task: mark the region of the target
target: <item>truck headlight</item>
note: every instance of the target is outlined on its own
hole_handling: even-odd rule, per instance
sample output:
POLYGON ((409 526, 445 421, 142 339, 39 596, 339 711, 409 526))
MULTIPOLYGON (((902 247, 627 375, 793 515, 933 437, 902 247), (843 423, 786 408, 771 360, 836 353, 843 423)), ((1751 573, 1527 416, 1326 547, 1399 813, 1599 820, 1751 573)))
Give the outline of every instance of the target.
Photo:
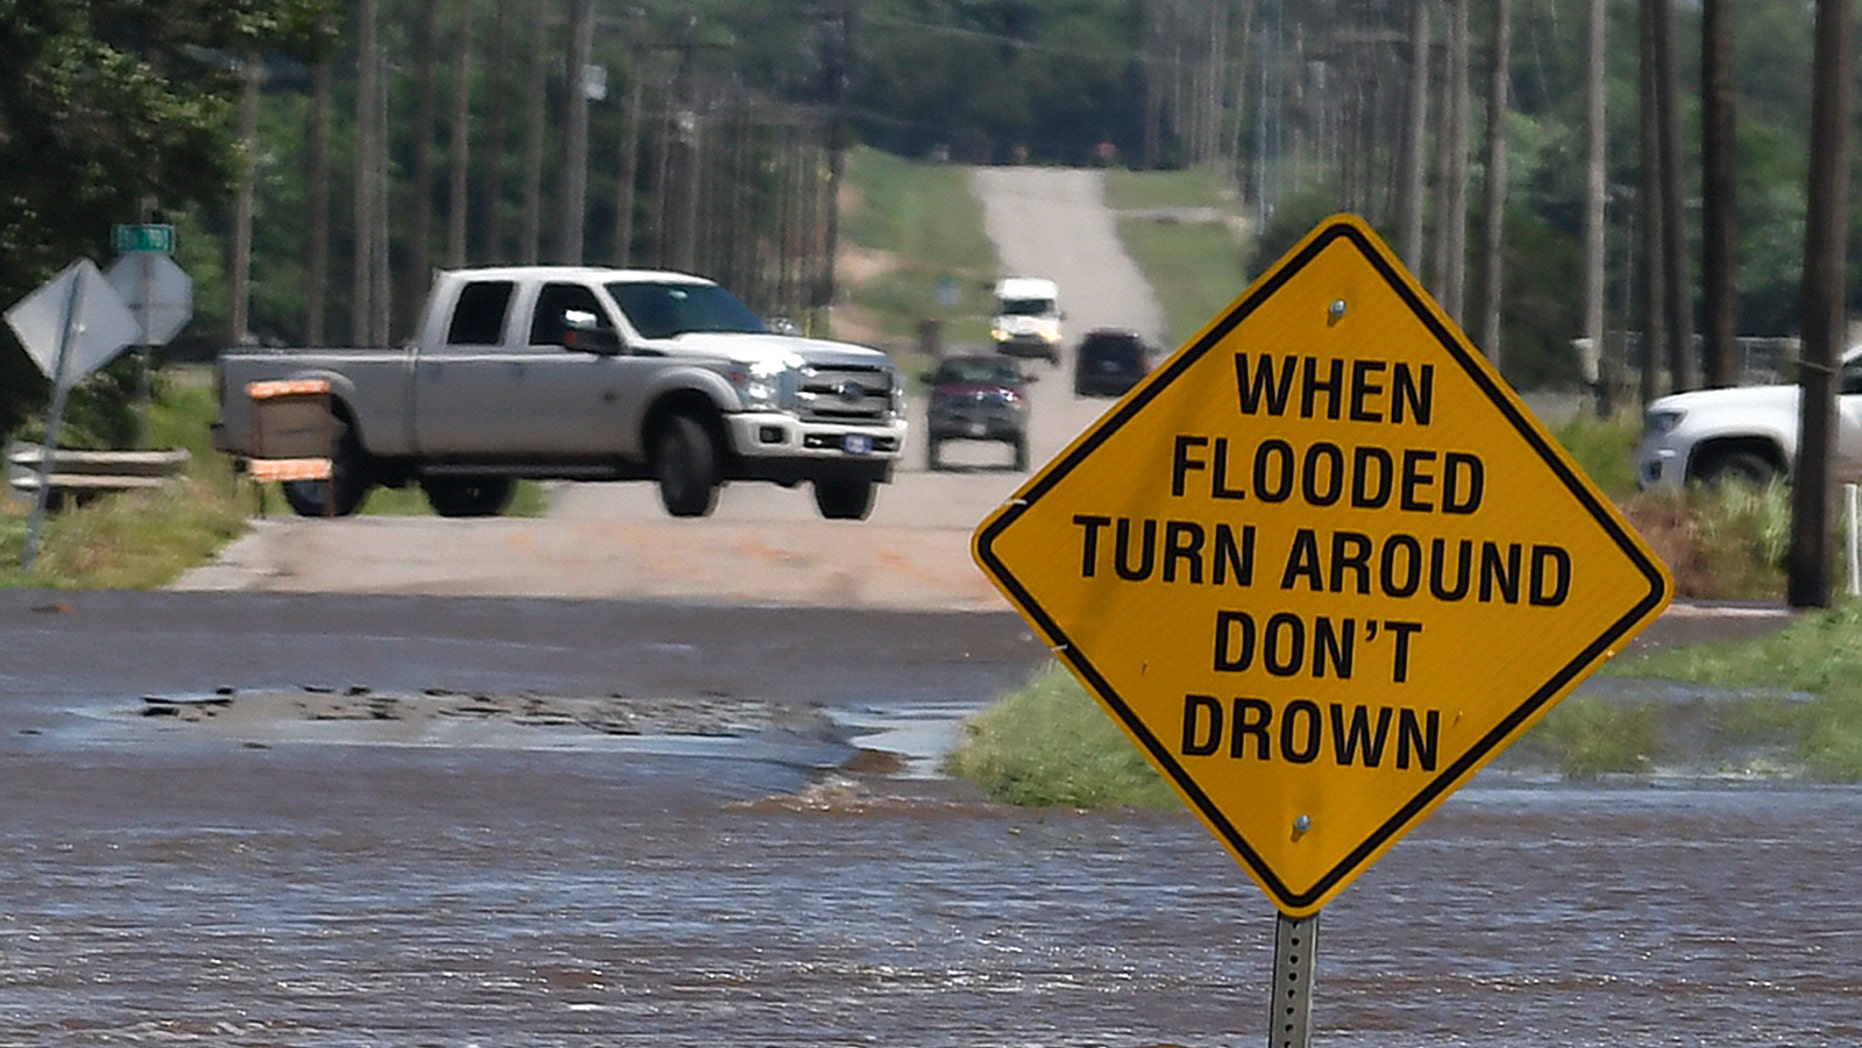
POLYGON ((1003 328, 998 326, 992 327, 991 336, 994 341, 1000 342, 1009 340, 1011 336, 1009 332, 1003 328))
POLYGON ((795 384, 784 380, 793 373, 783 362, 760 361, 745 365, 733 365, 729 371, 728 378, 746 410, 781 410, 788 400, 787 393, 795 384))
POLYGON ((1678 427, 1685 417, 1685 411, 1671 409, 1649 411, 1645 417, 1644 435, 1650 438, 1659 437, 1671 432, 1678 427))

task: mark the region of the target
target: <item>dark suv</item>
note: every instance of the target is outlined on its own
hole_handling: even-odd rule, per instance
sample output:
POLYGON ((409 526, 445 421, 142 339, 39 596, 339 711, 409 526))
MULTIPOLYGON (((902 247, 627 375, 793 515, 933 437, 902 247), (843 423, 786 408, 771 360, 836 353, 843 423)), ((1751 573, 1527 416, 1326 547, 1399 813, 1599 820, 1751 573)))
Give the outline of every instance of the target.
POLYGON ((1120 396, 1130 389, 1148 372, 1150 363, 1149 350, 1141 337, 1129 330, 1097 329, 1087 334, 1078 347, 1074 380, 1075 396, 1120 396))
POLYGON ((941 470, 940 448, 945 441, 962 439, 1004 442, 1012 445, 1015 470, 1027 470, 1028 382, 1015 363, 998 356, 957 356, 944 359, 930 376, 927 427, 927 467, 932 470, 941 470))

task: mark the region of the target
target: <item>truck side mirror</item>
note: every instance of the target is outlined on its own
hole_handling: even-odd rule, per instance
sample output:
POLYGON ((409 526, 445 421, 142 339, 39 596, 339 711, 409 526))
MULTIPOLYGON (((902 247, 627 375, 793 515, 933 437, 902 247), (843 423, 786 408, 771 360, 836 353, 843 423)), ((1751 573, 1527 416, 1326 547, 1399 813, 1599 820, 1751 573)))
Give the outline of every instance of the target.
POLYGON ((572 350, 590 352, 602 355, 614 355, 619 353, 622 347, 620 336, 614 329, 590 326, 586 327, 573 324, 566 325, 563 334, 565 348, 572 350))

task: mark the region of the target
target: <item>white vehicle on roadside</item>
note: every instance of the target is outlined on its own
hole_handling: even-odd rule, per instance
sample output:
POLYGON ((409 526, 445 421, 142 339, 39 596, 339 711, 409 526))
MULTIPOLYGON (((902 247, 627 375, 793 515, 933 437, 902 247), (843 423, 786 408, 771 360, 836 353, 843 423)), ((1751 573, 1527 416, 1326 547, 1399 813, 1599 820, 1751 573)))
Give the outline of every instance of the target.
MULTIPOLYGON (((1642 489, 1735 480, 1761 485, 1776 479, 1788 479, 1794 468, 1798 450, 1800 389, 1796 384, 1702 390, 1675 394, 1652 401, 1645 414, 1643 435, 1637 454, 1637 480, 1642 489)), ((1847 481, 1862 480, 1862 346, 1851 348, 1842 360, 1836 422, 1836 443, 1831 459, 1834 477, 1847 481)))
POLYGON ((1058 287, 1053 280, 1029 277, 1007 277, 999 281, 995 290, 996 305, 992 325, 992 338, 997 352, 1022 357, 1041 357, 1057 365, 1060 355, 1062 313, 1058 303, 1058 287))

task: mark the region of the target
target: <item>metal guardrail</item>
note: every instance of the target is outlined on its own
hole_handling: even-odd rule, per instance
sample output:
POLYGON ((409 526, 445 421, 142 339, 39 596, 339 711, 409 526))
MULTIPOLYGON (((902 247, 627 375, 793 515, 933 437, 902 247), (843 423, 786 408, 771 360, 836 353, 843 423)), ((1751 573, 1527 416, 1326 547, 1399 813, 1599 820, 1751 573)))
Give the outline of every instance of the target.
POLYGON ((43 482, 49 482, 52 499, 70 498, 81 501, 107 493, 161 488, 182 472, 192 458, 186 449, 135 451, 103 451, 58 449, 52 458, 49 477, 42 473, 46 449, 37 443, 9 442, 5 450, 5 469, 8 486, 22 499, 33 500, 43 482))

